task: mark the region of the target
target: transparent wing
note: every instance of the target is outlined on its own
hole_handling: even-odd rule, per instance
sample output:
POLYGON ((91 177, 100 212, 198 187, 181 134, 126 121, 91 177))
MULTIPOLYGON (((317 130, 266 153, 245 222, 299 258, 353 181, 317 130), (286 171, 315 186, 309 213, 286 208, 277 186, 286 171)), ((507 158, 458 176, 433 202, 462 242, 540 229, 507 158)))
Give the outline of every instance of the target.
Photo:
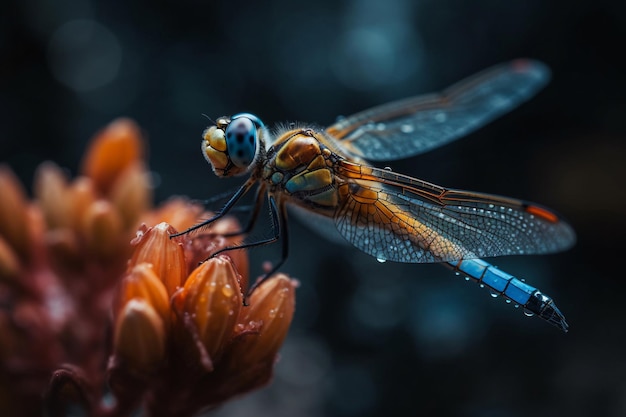
POLYGON ((329 134, 338 140, 345 149, 355 155, 370 160, 390 160, 404 158, 424 152, 452 141, 469 133, 515 107, 531 97, 548 82, 550 75, 549 69, 543 64, 537 61, 519 59, 487 69, 452 86, 440 93, 414 97, 372 108, 343 119, 326 129, 329 134))
POLYGON ((339 233, 361 250, 380 259, 409 263, 426 263, 504 255, 551 253, 569 248, 575 241, 575 235, 571 227, 551 211, 533 204, 514 199, 485 194, 445 188, 403 175, 340 160, 337 173, 347 181, 338 187, 342 203, 335 216, 335 223, 339 233))

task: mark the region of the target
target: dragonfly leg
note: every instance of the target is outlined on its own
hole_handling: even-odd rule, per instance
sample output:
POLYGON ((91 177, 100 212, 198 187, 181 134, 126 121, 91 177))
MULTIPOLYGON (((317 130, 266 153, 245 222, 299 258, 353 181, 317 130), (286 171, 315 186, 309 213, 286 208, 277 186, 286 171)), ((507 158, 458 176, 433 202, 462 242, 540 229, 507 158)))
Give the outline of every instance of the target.
POLYGON ((216 214, 212 217, 187 229, 187 230, 174 234, 170 235, 170 239, 171 238, 187 234, 193 231, 207 226, 226 215, 231 209, 239 200, 250 188, 254 182, 249 180, 238 189, 226 203, 222 209, 216 214))
MULTIPOLYGON (((227 233, 221 236, 228 237, 243 235, 251 231, 256 223, 263 200, 265 188, 263 187, 259 187, 256 192, 255 199, 255 203, 252 205, 232 207, 229 211, 229 213, 248 213, 248 218, 246 221, 246 226, 237 232, 227 233)), ((217 201, 222 200, 226 197, 232 196, 232 191, 218 194, 210 198, 198 202, 210 210, 210 206, 217 201)))
POLYGON ((202 200, 193 200, 193 202, 195 202, 211 209, 211 206, 215 203, 221 200, 223 200, 230 199, 233 194, 233 189, 229 190, 212 196, 212 197, 202 200))
POLYGON ((249 233, 253 228, 258 218, 258 215, 263 204, 265 193, 265 187, 259 186, 256 191, 254 207, 253 205, 250 211, 250 206, 246 206, 247 210, 250 214, 245 227, 238 231, 229 233, 222 235, 225 237, 231 237, 249 233))
POLYGON ((270 195, 269 200, 270 214, 272 221, 272 227, 274 234, 271 238, 264 239, 257 241, 224 248, 212 254, 211 258, 230 250, 243 249, 270 244, 282 239, 282 248, 281 259, 273 265, 271 269, 259 278, 248 290, 246 297, 244 297, 244 305, 248 305, 248 299, 255 289, 273 275, 284 263, 288 256, 288 239, 287 226, 284 207, 278 208, 277 204, 274 198, 270 195))

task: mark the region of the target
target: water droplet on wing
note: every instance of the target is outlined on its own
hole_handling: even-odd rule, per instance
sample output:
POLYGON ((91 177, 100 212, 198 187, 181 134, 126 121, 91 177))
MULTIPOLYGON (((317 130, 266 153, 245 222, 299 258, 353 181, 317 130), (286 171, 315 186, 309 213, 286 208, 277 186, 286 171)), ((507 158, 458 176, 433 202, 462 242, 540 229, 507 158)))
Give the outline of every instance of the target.
POLYGON ((414 130, 414 126, 410 124, 405 124, 401 126, 400 129, 403 133, 412 133, 414 130))

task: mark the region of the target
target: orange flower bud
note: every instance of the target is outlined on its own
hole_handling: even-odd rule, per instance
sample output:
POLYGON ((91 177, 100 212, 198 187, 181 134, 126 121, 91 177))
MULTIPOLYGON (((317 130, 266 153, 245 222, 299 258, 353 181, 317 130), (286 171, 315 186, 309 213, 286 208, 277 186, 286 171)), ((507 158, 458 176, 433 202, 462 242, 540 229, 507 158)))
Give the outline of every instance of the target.
POLYGON ((179 316, 179 328, 184 327, 186 331, 198 332, 194 337, 202 343, 210 361, 215 362, 221 354, 226 343, 231 339, 242 305, 243 299, 239 285, 237 274, 229 258, 224 257, 216 257, 208 260, 195 269, 188 278, 183 290, 176 298, 175 303, 179 316), (189 329, 183 321, 190 318, 193 328, 189 329))
POLYGON ((51 417, 64 416, 71 414, 73 410, 79 408, 89 415, 94 414, 94 398, 90 394, 89 390, 90 386, 87 374, 79 367, 67 364, 63 364, 60 369, 53 372, 50 382, 44 396, 44 400, 46 412, 44 414, 51 417))
POLYGON ((120 249, 120 239, 122 235, 122 224, 119 215, 113 206, 108 201, 100 200, 91 205, 85 214, 83 221, 83 233, 89 247, 95 253, 101 256, 109 256, 120 249))
POLYGON ((164 326, 161 316, 143 299, 131 299, 121 310, 115 325, 114 350, 116 357, 128 368, 141 372, 150 372, 155 370, 164 359, 166 346, 164 326))
POLYGON ((148 209, 152 198, 148 174, 143 164, 139 161, 135 161, 128 166, 119 176, 112 186, 110 194, 111 200, 121 214, 125 229, 135 228, 140 215, 148 209))
POLYGON ((247 337, 240 343, 234 344, 231 357, 236 361, 234 366, 243 368, 267 361, 273 361, 288 332, 295 308, 295 283, 283 274, 278 274, 260 285, 250 297, 249 306, 242 311, 242 317, 239 321, 243 327, 248 326, 256 327, 257 323, 261 325, 258 337, 247 337))
POLYGON ((68 199, 70 206, 70 212, 69 216, 74 230, 79 231, 82 225, 86 214, 91 206, 96 202, 97 198, 93 182, 90 178, 84 177, 78 177, 70 186, 68 192, 68 199))
POLYGON ((295 304, 295 283, 283 274, 278 274, 265 282, 255 290, 250 299, 250 306, 242 309, 239 323, 236 328, 236 333, 224 357, 213 375, 225 389, 217 392, 213 402, 222 402, 228 398, 259 387, 268 383, 271 377, 277 353, 286 335, 293 316, 295 304))
POLYGON ((4 165, 0 165, 0 190, 2 190, 2 196, 0 199, 0 234, 19 256, 25 256, 28 254, 30 242, 30 235, 28 231, 27 207, 26 196, 23 187, 10 169, 4 165))
POLYGON ((140 158, 143 152, 143 146, 140 129, 135 122, 129 119, 121 118, 112 122, 93 138, 84 160, 82 172, 94 180, 97 189, 106 195, 122 171, 132 163, 140 158))
POLYGON ((186 266, 183 248, 175 241, 170 239, 169 235, 177 232, 173 228, 166 223, 161 223, 156 226, 148 229, 142 236, 135 240, 136 247, 129 265, 132 266, 144 262, 152 264, 154 271, 164 284, 170 296, 183 284, 186 276, 186 266))
POLYGON ((166 288, 154 272, 151 264, 141 263, 134 266, 121 282, 121 287, 118 294, 116 313, 130 300, 134 298, 145 300, 148 304, 152 306, 162 319, 166 329, 170 319, 169 299, 166 288))
POLYGON ((69 201, 67 197, 68 181, 62 170, 55 164, 51 162, 47 162, 40 165, 36 171, 34 185, 34 193, 43 211, 45 219, 49 229, 69 227, 73 219, 70 213, 69 201))
POLYGON ((16 277, 19 273, 20 269, 19 261, 16 255, 12 249, 5 240, 0 237, 0 282, 8 279, 12 279, 16 277))

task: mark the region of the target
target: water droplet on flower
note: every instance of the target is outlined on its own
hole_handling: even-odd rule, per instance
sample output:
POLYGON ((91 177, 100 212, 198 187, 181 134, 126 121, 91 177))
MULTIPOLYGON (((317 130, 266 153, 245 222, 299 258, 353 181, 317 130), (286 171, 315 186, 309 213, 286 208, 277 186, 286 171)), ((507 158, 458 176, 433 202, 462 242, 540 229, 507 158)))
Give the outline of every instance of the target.
POLYGON ((227 284, 222 287, 222 292, 224 296, 228 297, 232 296, 234 292, 232 288, 229 284, 227 284))
POLYGON ((277 310, 278 309, 274 308, 269 310, 268 315, 270 318, 274 318, 276 316, 277 310))

